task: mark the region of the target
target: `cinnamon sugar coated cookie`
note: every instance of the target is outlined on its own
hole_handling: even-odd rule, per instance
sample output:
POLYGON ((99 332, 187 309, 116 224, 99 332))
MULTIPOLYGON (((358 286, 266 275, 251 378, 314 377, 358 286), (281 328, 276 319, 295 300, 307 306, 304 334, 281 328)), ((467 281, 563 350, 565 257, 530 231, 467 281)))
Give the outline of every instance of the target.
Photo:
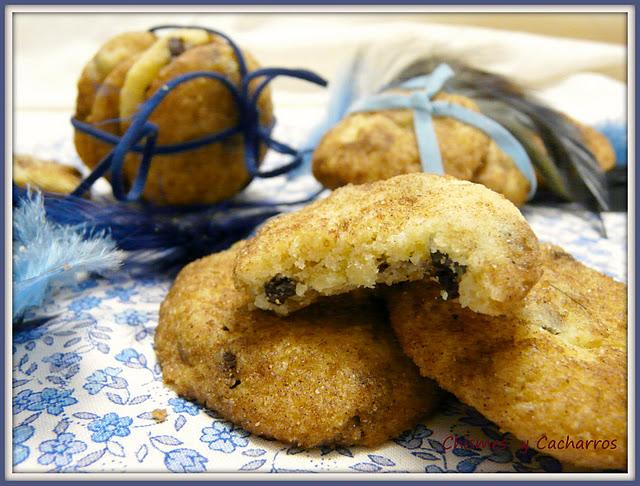
POLYGON ((518 209, 504 197, 480 185, 446 176, 416 173, 358 186, 346 186, 336 190, 324 200, 317 201, 298 211, 282 215, 267 222, 238 254, 234 276, 238 288, 252 295, 255 307, 286 314, 310 304, 322 296, 341 294, 358 288, 430 278, 438 282, 443 295, 449 299, 458 298, 461 304, 475 311, 495 315, 509 312, 518 305, 541 274, 537 239, 518 209))
POLYGON ((70 166, 57 163, 56 161, 39 159, 29 155, 13 155, 13 182, 21 187, 28 187, 37 188, 47 192, 63 194, 69 194, 79 185, 82 179, 81 174, 78 170, 70 166))
POLYGON ((240 246, 196 261, 182 270, 161 307, 155 345, 165 383, 183 397, 197 401, 253 433, 306 447, 321 445, 356 445, 375 446, 413 426, 436 406, 440 395, 433 381, 420 377, 417 367, 403 354, 378 302, 353 296, 315 305, 287 318, 259 310, 249 310, 249 299, 234 288, 232 276, 233 261, 240 246))
POLYGON ((525 299, 524 307, 513 317, 490 317, 473 313, 454 302, 443 302, 435 285, 425 282, 415 282, 391 288, 386 294, 391 321, 405 351, 419 366, 423 375, 433 378, 443 387, 496 423, 502 430, 510 432, 533 448, 579 467, 593 469, 625 469, 627 457, 627 309, 626 286, 583 265, 557 247, 544 245, 544 274, 525 299))
MULTIPOLYGON (((139 106, 171 80, 186 73, 204 71, 221 74, 237 87, 241 83, 239 66, 232 48, 224 39, 201 29, 176 29, 158 35, 148 32, 133 32, 122 34, 108 41, 87 65, 78 83, 76 118, 116 136, 123 135, 139 106)), ((212 203, 232 197, 248 183, 249 175, 245 165, 243 135, 237 134, 225 140, 178 153, 154 156, 143 195, 144 199, 159 205, 183 205, 212 203)), ((158 145, 177 144, 194 140, 234 127, 239 119, 238 108, 231 93, 218 80, 199 78, 181 84, 168 94, 148 119, 158 127, 158 145)), ((113 146, 76 130, 75 143, 79 155, 88 167, 93 168, 110 152, 113 146)), ((268 86, 257 98, 260 125, 269 126, 273 121, 271 96, 268 86)), ((125 159, 124 178, 129 185, 136 178, 141 158, 140 154, 130 153, 125 159)), ((249 70, 257 69, 259 65, 248 52, 243 52, 249 70)), ((260 81, 256 79, 248 86, 251 93, 260 81)), ((266 147, 261 147, 260 158, 266 153, 266 147)))
MULTIPOLYGON (((358 184, 386 179, 397 175, 422 171, 411 110, 398 109, 366 113, 353 113, 346 117, 327 132, 314 152, 312 163, 314 176, 326 187, 336 188, 349 183, 358 184)), ((504 195, 519 206, 525 202, 529 191, 529 183, 510 158, 488 136, 478 129, 449 117, 435 116, 433 122, 445 173, 466 180, 483 184, 504 195)), ((480 111, 474 101, 464 96, 440 92, 433 100, 448 101, 473 111, 480 111)))

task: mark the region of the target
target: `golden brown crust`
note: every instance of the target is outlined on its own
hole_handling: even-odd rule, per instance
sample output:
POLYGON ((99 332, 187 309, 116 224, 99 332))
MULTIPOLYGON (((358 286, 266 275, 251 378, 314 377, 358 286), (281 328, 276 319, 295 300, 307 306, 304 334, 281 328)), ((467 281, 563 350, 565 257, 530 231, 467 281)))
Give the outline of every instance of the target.
POLYGON ((249 311, 247 298, 233 287, 232 268, 237 247, 194 262, 183 269, 161 307, 159 325, 156 332, 156 351, 163 370, 164 381, 179 394, 202 403, 251 432, 306 447, 321 445, 376 445, 411 427, 437 404, 438 392, 432 381, 420 378, 416 367, 403 355, 384 318, 384 311, 368 299, 346 298, 311 307, 287 319, 262 311, 249 311))
MULTIPOLYGON (((239 135, 222 142, 208 145, 191 151, 154 157, 144 194, 145 199, 162 204, 181 204, 212 203, 232 196, 245 186, 249 178, 244 162, 243 137, 239 135)), ((199 138, 235 126, 238 118, 237 108, 229 92, 219 82, 201 78, 182 84, 167 96, 150 117, 150 121, 158 126, 160 134, 158 144, 170 144, 199 138)), ((182 74, 199 70, 221 73, 235 83, 239 82, 239 70, 231 49, 223 40, 215 40, 211 43, 189 49, 162 69, 147 92, 149 97, 166 82, 182 74)), ((261 116, 261 123, 266 126, 273 121, 270 91, 265 89, 259 99, 258 106, 261 116)), ((125 166, 127 180, 133 180, 138 169, 137 156, 130 155, 125 166)), ((245 52, 248 68, 252 70, 260 66, 245 52)), ((255 81, 250 88, 255 89, 255 81)))
MULTIPOLYGON (((181 153, 154 157, 143 196, 146 200, 158 204, 188 205, 213 203, 230 197, 244 187, 249 179, 244 163, 243 139, 239 135, 222 142, 181 153)), ((150 117, 150 121, 159 126, 158 144, 178 143, 199 138, 235 125, 238 117, 237 109, 230 94, 219 82, 206 79, 196 79, 181 85, 168 95, 150 117)), ((162 68, 146 91, 146 99, 153 95, 163 84, 181 74, 200 70, 220 73, 235 83, 239 83, 239 73, 233 50, 220 38, 212 35, 210 43, 189 48, 174 57, 162 68)), ((128 57, 112 69, 99 92, 88 101, 83 94, 86 90, 79 92, 77 111, 87 111, 85 105, 91 100, 91 108, 86 120, 94 124, 119 117, 120 93, 130 68, 138 57, 138 52, 128 57)), ((93 168, 110 149, 109 145, 77 132, 75 137, 77 150, 85 163, 93 168)), ((261 123, 268 126, 273 120, 270 90, 265 88, 258 101, 261 123)), ((129 184, 135 177, 139 164, 139 155, 129 154, 125 163, 125 179, 129 184)), ((112 124, 99 126, 116 135, 124 133, 130 120, 126 119, 118 126, 112 124)), ((244 52, 250 70, 259 67, 251 55, 244 52)), ((261 158, 267 150, 261 146, 261 158)), ((255 88, 257 81, 253 81, 251 88, 255 88)))
POLYGON ((423 375, 434 378, 443 387, 522 440, 527 440, 531 448, 544 447, 541 451, 584 468, 599 469, 623 469, 626 464, 627 357, 626 352, 627 337, 626 286, 582 265, 558 247, 544 245, 544 275, 527 296, 523 307, 514 318, 494 318, 473 313, 454 303, 441 301, 434 286, 421 282, 389 288, 386 297, 393 326, 405 351, 419 366, 423 375), (579 448, 551 449, 550 440, 566 440, 567 435, 573 440, 616 440, 616 448, 591 445, 590 449, 579 448))
POLYGON ((348 292, 356 288, 420 279, 434 275, 433 257, 439 252, 465 268, 451 291, 459 291, 461 303, 477 311, 494 315, 509 312, 519 303, 540 276, 538 241, 529 226, 515 206, 502 196, 482 186, 448 176, 414 173, 368 184, 343 186, 327 197, 295 212, 268 221, 239 253, 235 273, 237 286, 254 296, 255 306, 286 314, 311 303, 320 295, 333 295, 348 292), (286 301, 275 294, 286 294, 286 301))
POLYGON ((474 174, 472 180, 477 183, 482 184, 493 190, 502 194, 517 206, 522 206, 527 200, 529 189, 529 183, 512 161, 510 157, 501 150, 494 141, 491 141, 488 147, 484 165, 474 174))
POLYGON ((593 128, 582 123, 568 116, 566 118, 577 127, 584 142, 587 147, 592 153, 598 162, 601 168, 606 171, 610 170, 615 166, 616 162, 615 152, 609 140, 601 133, 593 128))
POLYGON ((22 187, 31 186, 49 192, 64 194, 69 194, 81 183, 81 175, 79 171, 72 167, 61 164, 51 160, 42 160, 29 155, 13 155, 13 182, 22 187))
MULTIPOLYGON (((119 94, 125 79, 128 70, 139 56, 135 55, 119 63, 105 78, 95 94, 90 112, 83 121, 94 125, 106 132, 115 135, 122 135, 118 121, 119 115, 118 107, 119 101, 119 94)), ((79 156, 89 168, 93 168, 113 149, 113 145, 101 141, 76 129, 74 133, 74 143, 79 156)))
POLYGON ((141 52, 152 44, 155 40, 155 35, 149 32, 126 32, 109 39, 99 50, 84 68, 78 82, 78 91, 75 117, 83 121, 91 112, 95 94, 106 77, 115 67, 123 61, 141 52))
MULTIPOLYGON (((331 129, 322 139, 313 155, 313 174, 325 187, 334 188, 350 183, 358 184, 386 179, 397 175, 421 171, 421 166, 413 124, 413 113, 409 110, 388 110, 372 113, 355 113, 348 116, 331 129)), ((435 116, 433 123, 441 154, 445 173, 461 179, 482 183, 503 194, 516 204, 522 204, 526 199, 529 187, 525 177, 521 174, 508 156, 480 130, 448 117, 435 116)), ((479 111, 477 105, 470 99, 463 96, 439 92, 434 99, 454 103, 474 111, 479 111)))

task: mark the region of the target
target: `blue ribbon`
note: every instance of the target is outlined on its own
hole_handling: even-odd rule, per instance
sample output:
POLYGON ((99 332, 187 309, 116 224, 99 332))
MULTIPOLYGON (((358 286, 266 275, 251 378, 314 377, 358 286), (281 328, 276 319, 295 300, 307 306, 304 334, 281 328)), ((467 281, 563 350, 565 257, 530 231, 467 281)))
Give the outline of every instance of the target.
POLYGON ((528 198, 533 197, 538 186, 533 166, 525 150, 511 133, 495 121, 481 114, 447 101, 431 101, 432 97, 441 90, 445 82, 455 74, 447 64, 441 64, 430 74, 413 78, 399 85, 398 88, 409 91, 409 94, 378 94, 355 102, 350 108, 349 112, 368 112, 395 109, 411 109, 414 114, 414 128, 418 146, 422 170, 429 173, 444 174, 444 170, 438 143, 433 125, 432 116, 447 116, 472 126, 482 131, 495 141, 498 146, 512 159, 517 167, 529 182, 530 187, 528 198))
MULTIPOLYGON (((78 130, 114 146, 113 150, 99 162, 93 170, 71 194, 77 196, 84 194, 96 181, 110 170, 114 198, 123 201, 136 201, 142 195, 152 160, 154 155, 179 153, 221 141, 238 134, 243 134, 245 165, 251 179, 273 177, 286 173, 300 164, 308 150, 299 151, 270 137, 274 125, 260 126, 257 104, 260 95, 270 82, 280 76, 292 77, 323 86, 328 85, 325 79, 310 71, 301 69, 263 68, 249 72, 240 48, 227 35, 215 30, 194 26, 162 25, 149 30, 153 32, 162 29, 189 28, 203 30, 223 38, 233 50, 237 61, 241 80, 239 88, 224 76, 214 72, 202 71, 186 73, 171 80, 158 89, 151 97, 142 104, 132 118, 130 125, 121 138, 75 118, 71 120, 72 125, 78 130), (179 85, 197 78, 207 78, 221 83, 230 93, 237 107, 239 118, 236 126, 196 139, 175 144, 157 145, 158 127, 147 120, 166 96, 179 85), (274 151, 294 157, 291 161, 269 171, 259 171, 258 164, 260 147, 263 143, 274 151), (140 166, 129 191, 125 191, 123 169, 125 157, 130 152, 142 154, 140 166), (249 92, 249 85, 255 78, 263 78, 253 92, 249 92)), ((117 118, 107 122, 120 122, 117 118)))

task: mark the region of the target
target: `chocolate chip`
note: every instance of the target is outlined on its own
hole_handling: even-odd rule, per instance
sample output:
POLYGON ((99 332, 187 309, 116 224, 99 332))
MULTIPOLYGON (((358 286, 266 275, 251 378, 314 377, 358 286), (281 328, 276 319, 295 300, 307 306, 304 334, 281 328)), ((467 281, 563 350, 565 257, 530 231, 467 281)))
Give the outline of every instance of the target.
POLYGON ((185 50, 185 46, 184 41, 180 38, 175 38, 173 37, 168 40, 168 48, 172 57, 176 57, 182 54, 185 50))
POLYGON ((361 419, 359 415, 356 415, 352 417, 352 420, 355 426, 358 427, 361 425, 361 419))
POLYGON ((378 272, 378 273, 382 273, 391 266, 386 262, 383 262, 379 264, 377 268, 378 272))
POLYGON ((278 274, 269 281, 264 286, 265 295, 267 299, 271 304, 282 305, 288 297, 295 295, 296 287, 296 282, 289 278, 278 274))
POLYGON ((447 294, 447 299, 452 299, 459 296, 459 283, 460 277, 466 272, 466 267, 457 263, 450 259, 448 255, 438 251, 436 251, 431 253, 432 265, 434 266, 435 276, 442 288, 447 294))
POLYGON ((224 370, 231 373, 235 371, 237 363, 237 359, 235 354, 226 350, 222 355, 223 367, 224 370))

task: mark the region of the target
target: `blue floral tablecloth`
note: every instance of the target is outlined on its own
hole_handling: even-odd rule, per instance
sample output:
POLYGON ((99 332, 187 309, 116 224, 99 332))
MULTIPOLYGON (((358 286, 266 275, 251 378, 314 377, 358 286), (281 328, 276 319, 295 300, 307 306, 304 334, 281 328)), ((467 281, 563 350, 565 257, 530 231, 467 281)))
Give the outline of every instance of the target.
MULTIPOLYGON (((424 420, 420 425, 376 449, 354 448, 323 448, 304 450, 256 437, 196 405, 181 399, 162 384, 161 371, 152 348, 158 308, 172 282, 163 277, 132 279, 124 274, 106 279, 90 279, 56 290, 36 314, 57 316, 42 326, 14 333, 13 342, 13 472, 221 472, 244 471, 271 472, 322 472, 561 471, 564 467, 553 458, 522 447, 518 439, 504 433, 472 409, 450 397, 437 414, 424 420), (474 447, 453 447, 453 436, 467 436, 474 447), (508 447, 491 449, 490 441, 506 441, 508 447)), ((569 212, 561 207, 528 207, 523 211, 541 240, 558 243, 582 261, 620 280, 626 280, 626 213, 606 213, 603 218, 608 238, 600 236, 594 215, 569 212)))

